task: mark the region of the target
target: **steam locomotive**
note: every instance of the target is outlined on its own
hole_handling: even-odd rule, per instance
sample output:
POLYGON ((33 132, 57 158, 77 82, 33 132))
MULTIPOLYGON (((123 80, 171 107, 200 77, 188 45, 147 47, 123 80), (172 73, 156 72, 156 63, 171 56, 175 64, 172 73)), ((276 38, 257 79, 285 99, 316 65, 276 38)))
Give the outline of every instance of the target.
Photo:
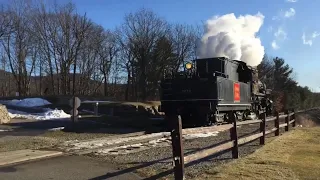
POLYGON ((185 70, 177 73, 171 72, 166 72, 162 78, 160 84, 160 97, 161 105, 159 110, 167 115, 171 114, 180 115, 183 126, 209 126, 224 123, 231 123, 234 118, 239 121, 259 118, 261 112, 266 112, 267 116, 270 116, 272 111, 272 102, 270 99, 270 90, 266 89, 266 85, 258 79, 258 74, 256 69, 248 65, 244 61, 233 60, 223 57, 217 57, 213 58, 197 59, 192 62, 185 64, 185 70))

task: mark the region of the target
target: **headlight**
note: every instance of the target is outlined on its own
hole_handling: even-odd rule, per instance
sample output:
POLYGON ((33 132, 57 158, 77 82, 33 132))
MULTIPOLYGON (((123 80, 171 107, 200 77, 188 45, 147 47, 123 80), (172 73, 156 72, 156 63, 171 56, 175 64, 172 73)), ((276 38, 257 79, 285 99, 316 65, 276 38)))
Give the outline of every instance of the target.
POLYGON ((186 63, 186 65, 185 66, 187 70, 190 70, 192 67, 192 63, 186 63))

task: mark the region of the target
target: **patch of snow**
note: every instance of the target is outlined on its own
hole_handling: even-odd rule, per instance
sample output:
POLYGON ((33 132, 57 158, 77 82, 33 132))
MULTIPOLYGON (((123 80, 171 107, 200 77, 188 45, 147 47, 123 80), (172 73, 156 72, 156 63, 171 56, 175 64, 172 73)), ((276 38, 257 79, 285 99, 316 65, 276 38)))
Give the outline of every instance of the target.
POLYGON ((58 128, 53 128, 47 130, 49 131, 59 131, 65 129, 65 127, 56 127, 58 128))
POLYGON ((100 154, 119 155, 124 155, 126 154, 139 152, 148 149, 158 147, 162 147, 171 146, 171 143, 170 138, 162 138, 154 140, 142 143, 138 143, 130 145, 126 145, 110 148, 101 149, 96 152, 96 154, 100 154))
MULTIPOLYGON (((101 139, 85 141, 86 142, 72 141, 67 142, 63 145, 65 145, 67 151, 78 150, 101 148, 94 153, 102 155, 104 154, 115 155, 133 153, 156 147, 162 147, 171 146, 171 138, 169 132, 163 132, 161 133, 154 133, 145 135, 119 138, 111 137, 101 139), (128 145, 120 145, 112 148, 108 148, 108 146, 113 145, 119 144, 124 142, 128 145), (140 140, 141 142, 130 144, 130 142, 140 140), (152 140, 147 140, 150 138, 156 138, 152 140), (146 141, 143 142, 144 138, 146 141)), ((217 136, 219 132, 217 131, 215 132, 192 134, 183 135, 183 139, 189 139, 203 138, 213 136, 217 136)))
POLYGON ((201 133, 193 134, 189 134, 183 135, 184 139, 190 139, 203 138, 213 136, 217 136, 219 132, 217 131, 213 132, 201 133))
POLYGON ((103 154, 118 155, 122 154, 122 155, 135 152, 141 151, 147 148, 143 148, 143 144, 141 143, 137 143, 139 144, 127 145, 121 146, 119 147, 104 149, 99 150, 95 153, 99 154, 103 154))
POLYGON ((111 103, 115 101, 95 101, 87 100, 85 101, 80 102, 83 103, 111 103))
POLYGON ((54 110, 50 110, 44 113, 43 115, 39 114, 39 116, 35 119, 40 120, 54 119, 69 118, 71 117, 70 114, 65 113, 63 110, 60 110, 56 109, 54 110))
POLYGON ((1 101, 4 103, 10 105, 24 107, 31 107, 42 106, 46 105, 51 104, 51 103, 44 99, 40 98, 27 98, 25 99, 19 100, 15 99, 8 101, 1 101))
POLYGON ((71 141, 65 143, 66 146, 71 148, 67 149, 69 150, 90 149, 97 148, 104 146, 122 143, 125 142, 135 141, 138 140, 142 140, 150 138, 161 138, 164 136, 170 136, 170 133, 166 132, 161 132, 163 133, 155 133, 138 136, 128 137, 118 138, 110 137, 112 138, 107 138, 96 140, 87 141, 83 142, 71 141))
POLYGON ((171 143, 171 138, 159 138, 161 139, 152 140, 147 143, 152 144, 150 145, 155 146, 160 143, 167 142, 167 143, 171 143))
POLYGON ((28 119, 33 117, 33 116, 25 112, 14 110, 10 109, 6 109, 8 110, 8 115, 9 113, 10 118, 23 118, 28 119))
POLYGON ((0 129, 0 132, 8 132, 13 130, 7 129, 0 129))
MULTIPOLYGON (((171 146, 171 138, 169 137, 163 137, 165 138, 161 138, 153 140, 152 140, 145 142, 128 145, 124 145, 116 147, 108 148, 107 147, 105 148, 100 149, 94 153, 101 155, 105 154, 112 155, 124 155, 126 154, 139 152, 148 149, 158 147, 162 147, 171 146)), ((212 132, 210 133, 203 133, 193 134, 183 135, 183 139, 192 139, 208 137, 213 136, 217 136, 218 134, 218 132, 212 132)), ((101 148, 102 146, 102 144, 98 144, 100 145, 101 148)))
POLYGON ((55 110, 47 109, 46 109, 47 111, 43 113, 39 113, 29 114, 25 112, 17 111, 9 109, 8 108, 9 116, 12 118, 22 118, 29 119, 42 120, 59 119, 64 119, 72 117, 70 116, 71 115, 66 113, 62 110, 54 109, 55 110))

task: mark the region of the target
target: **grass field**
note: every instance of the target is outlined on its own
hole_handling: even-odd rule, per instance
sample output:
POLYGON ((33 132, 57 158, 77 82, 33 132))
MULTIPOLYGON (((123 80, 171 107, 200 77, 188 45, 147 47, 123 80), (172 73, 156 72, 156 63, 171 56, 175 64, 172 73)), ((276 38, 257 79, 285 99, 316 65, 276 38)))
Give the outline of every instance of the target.
POLYGON ((286 133, 278 138, 270 139, 263 148, 259 149, 254 153, 246 157, 236 160, 224 165, 212 169, 203 174, 203 176, 197 179, 242 179, 255 180, 257 179, 262 180, 267 179, 284 180, 307 179, 313 180, 320 179, 320 127, 314 127, 312 128, 299 128, 286 133))

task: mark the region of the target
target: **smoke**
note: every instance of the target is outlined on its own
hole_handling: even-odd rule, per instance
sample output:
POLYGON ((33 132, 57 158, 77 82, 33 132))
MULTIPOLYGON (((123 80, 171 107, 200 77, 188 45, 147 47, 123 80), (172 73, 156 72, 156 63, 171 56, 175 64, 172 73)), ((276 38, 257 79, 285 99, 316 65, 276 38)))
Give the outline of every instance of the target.
POLYGON ((256 37, 256 34, 259 30, 263 23, 264 17, 260 12, 255 15, 248 15, 236 17, 233 13, 220 16, 216 16, 211 19, 207 20, 206 25, 205 34, 202 38, 199 48, 199 54, 200 58, 225 57, 234 60, 240 60, 245 62, 251 66, 257 66, 261 62, 264 55, 264 48, 261 43, 260 39, 256 37))

